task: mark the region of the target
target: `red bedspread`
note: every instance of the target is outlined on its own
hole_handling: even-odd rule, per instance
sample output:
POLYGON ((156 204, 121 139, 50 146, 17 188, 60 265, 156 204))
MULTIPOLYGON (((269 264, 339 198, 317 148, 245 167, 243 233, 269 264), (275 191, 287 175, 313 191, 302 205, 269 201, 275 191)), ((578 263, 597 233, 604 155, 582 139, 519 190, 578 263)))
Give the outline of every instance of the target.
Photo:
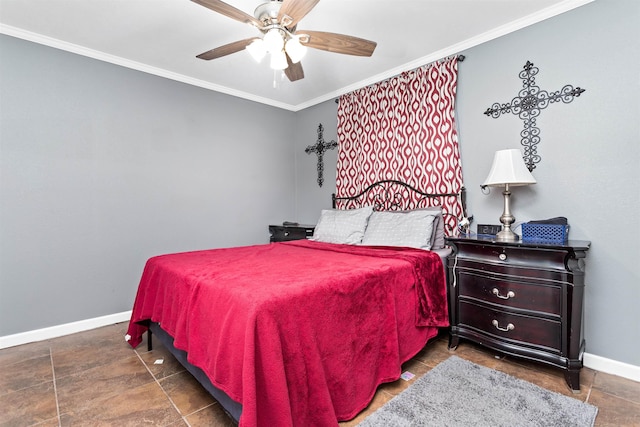
POLYGON ((402 363, 414 356, 437 331, 436 327, 448 326, 447 301, 443 267, 439 256, 432 252, 414 249, 337 245, 304 240, 283 243, 183 253, 154 257, 147 262, 140 283, 129 328, 130 344, 136 348, 146 328, 136 322, 155 320, 175 338, 174 346, 188 352, 188 362, 201 368, 215 385, 244 406, 240 426, 330 426, 353 417, 370 402, 378 385, 399 378, 402 363))

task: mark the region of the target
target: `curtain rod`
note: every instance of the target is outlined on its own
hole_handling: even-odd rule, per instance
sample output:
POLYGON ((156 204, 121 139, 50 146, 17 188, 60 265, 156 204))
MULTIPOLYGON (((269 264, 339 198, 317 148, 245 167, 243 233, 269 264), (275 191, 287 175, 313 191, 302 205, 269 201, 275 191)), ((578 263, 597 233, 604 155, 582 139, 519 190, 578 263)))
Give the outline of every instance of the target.
MULTIPOLYGON (((465 56, 461 54, 457 56, 458 62, 463 62, 465 60, 465 56)), ((335 101, 336 104, 340 103, 339 102, 339 98, 336 98, 335 101)))

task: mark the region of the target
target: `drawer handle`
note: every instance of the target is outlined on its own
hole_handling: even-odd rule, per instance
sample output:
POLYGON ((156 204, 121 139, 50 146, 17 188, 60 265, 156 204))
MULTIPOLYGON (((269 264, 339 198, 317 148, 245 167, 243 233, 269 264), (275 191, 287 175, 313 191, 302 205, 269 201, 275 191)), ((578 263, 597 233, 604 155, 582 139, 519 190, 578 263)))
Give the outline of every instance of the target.
POLYGON ((499 259, 503 261, 505 261, 507 259, 507 255, 505 253, 501 253, 500 255, 499 253, 499 259))
POLYGON ((284 234, 284 236, 289 236, 290 233, 287 231, 285 231, 284 234))
POLYGON ((511 323, 508 324, 506 328, 504 328, 500 327, 498 321, 494 319, 492 322, 493 326, 495 326, 495 328, 501 331, 507 332, 515 329, 515 326, 511 323))
POLYGON ((500 295, 500 291, 496 288, 493 288, 492 291, 493 294, 498 297, 498 298, 507 300, 515 297, 515 293, 512 291, 508 291, 508 293, 504 296, 500 295))

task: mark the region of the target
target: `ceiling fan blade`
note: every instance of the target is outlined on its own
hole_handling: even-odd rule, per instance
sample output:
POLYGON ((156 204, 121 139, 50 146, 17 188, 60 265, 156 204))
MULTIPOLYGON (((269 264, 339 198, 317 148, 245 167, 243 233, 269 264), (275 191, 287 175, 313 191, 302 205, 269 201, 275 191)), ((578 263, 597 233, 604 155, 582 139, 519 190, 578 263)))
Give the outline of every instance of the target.
POLYGON ((282 23, 282 19, 285 15, 291 18, 291 22, 285 22, 284 25, 288 28, 294 27, 295 25, 315 7, 319 0, 284 0, 278 14, 278 22, 282 23))
POLYGON ((205 60, 210 60, 222 57, 242 50, 248 46, 252 42, 257 39, 254 37, 252 38, 246 39, 238 41, 225 45, 218 47, 198 55, 197 54, 197 58, 205 60))
POLYGON ((291 82, 299 80, 304 78, 304 72, 302 66, 300 62, 294 64, 291 60, 288 54, 286 55, 288 67, 284 70, 285 74, 291 82))
POLYGON ((262 23, 252 16, 220 0, 192 0, 192 1, 218 13, 219 13, 228 17, 244 23, 251 24, 259 28, 262 28, 262 23))
POLYGON ((371 56, 377 45, 375 42, 351 36, 340 34, 317 31, 297 30, 295 35, 309 35, 309 40, 305 42, 301 38, 301 43, 306 46, 317 49, 337 53, 359 56, 371 56))

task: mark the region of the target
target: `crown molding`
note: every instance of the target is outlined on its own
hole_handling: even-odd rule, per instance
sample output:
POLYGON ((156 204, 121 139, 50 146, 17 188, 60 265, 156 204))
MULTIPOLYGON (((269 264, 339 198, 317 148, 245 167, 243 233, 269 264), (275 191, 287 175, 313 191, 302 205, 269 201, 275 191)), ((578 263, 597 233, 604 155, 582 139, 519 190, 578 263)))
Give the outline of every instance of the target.
POLYGON ((0 33, 106 62, 199 87, 294 112, 299 111, 358 89, 395 76, 405 71, 417 68, 448 56, 454 55, 481 44, 527 27, 592 2, 596 0, 566 0, 535 13, 443 49, 371 77, 296 105, 288 104, 209 82, 123 58, 21 29, 11 26, 0 24, 0 33))
POLYGON ((479 45, 543 21, 592 2, 596 0, 567 0, 553 6, 491 30, 440 50, 420 58, 340 89, 322 96, 294 106, 297 111, 304 109, 325 101, 336 98, 342 95, 396 76, 406 71, 415 69, 441 59, 458 54, 464 54, 464 51, 479 45))
POLYGON ((180 82, 256 102, 291 111, 296 111, 295 106, 230 88, 163 69, 102 52, 42 35, 4 24, 0 24, 0 33, 32 42, 80 55, 105 62, 180 82))

